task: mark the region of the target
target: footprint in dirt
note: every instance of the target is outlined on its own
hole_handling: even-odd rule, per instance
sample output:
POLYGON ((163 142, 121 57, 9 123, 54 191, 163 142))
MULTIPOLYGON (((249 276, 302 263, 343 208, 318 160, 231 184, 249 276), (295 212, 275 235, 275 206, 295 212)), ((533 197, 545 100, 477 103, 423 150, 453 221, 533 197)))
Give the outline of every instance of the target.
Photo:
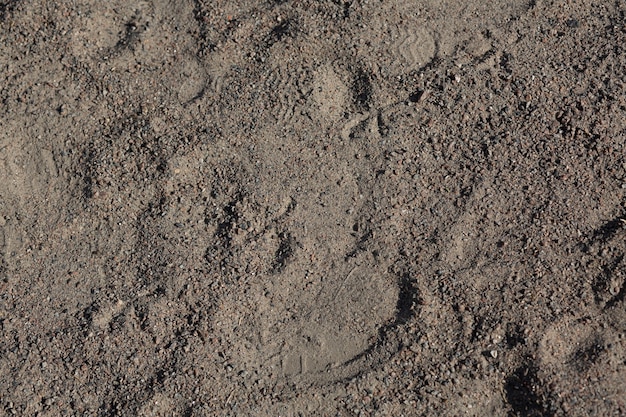
POLYGON ((30 139, 24 128, 17 124, 7 126, 6 135, 0 135, 0 283, 8 281, 7 272, 11 255, 19 252, 24 247, 24 242, 28 240, 28 228, 50 228, 61 216, 57 207, 53 207, 49 202, 62 197, 58 187, 59 179, 58 165, 52 151, 30 139), (41 222, 42 218, 46 218, 46 222, 41 222))
POLYGON ((623 354, 626 349, 626 343, 622 335, 624 315, 622 308, 600 314, 598 317, 590 317, 575 319, 565 319, 556 323, 547 330, 539 346, 539 376, 544 383, 541 389, 548 391, 544 393, 547 398, 562 398, 562 408, 570 411, 567 415, 588 415, 589 410, 594 410, 594 414, 603 415, 618 415, 623 406, 623 394, 626 390, 626 383, 623 376, 626 369, 623 359, 623 354), (586 404, 584 411, 577 405, 586 404), (585 389, 580 388, 583 380, 585 389))
POLYGON ((342 365, 349 363, 377 341, 380 328, 395 319, 399 293, 396 276, 388 272, 390 264, 368 251, 356 249, 366 233, 359 221, 359 212, 366 199, 360 194, 355 173, 341 153, 327 165, 302 175, 311 179, 300 183, 292 196, 260 191, 228 204, 216 222, 216 237, 223 248, 209 249, 209 261, 235 272, 231 275, 238 281, 223 298, 214 318, 214 329, 232 347, 230 354, 242 369, 257 371, 261 375, 295 377, 321 381, 337 377, 344 372, 342 365), (263 205, 259 203, 262 194, 271 196, 263 205))

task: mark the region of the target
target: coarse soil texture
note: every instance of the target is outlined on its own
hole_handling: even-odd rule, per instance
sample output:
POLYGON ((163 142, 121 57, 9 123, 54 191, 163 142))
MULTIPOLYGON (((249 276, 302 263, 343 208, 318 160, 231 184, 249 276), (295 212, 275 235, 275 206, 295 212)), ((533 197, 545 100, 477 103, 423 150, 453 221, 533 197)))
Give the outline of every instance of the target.
POLYGON ((497 0, 491 1, 413 0, 128 0, 0 0, 0 415, 41 416, 626 416, 626 2, 619 0, 497 0))

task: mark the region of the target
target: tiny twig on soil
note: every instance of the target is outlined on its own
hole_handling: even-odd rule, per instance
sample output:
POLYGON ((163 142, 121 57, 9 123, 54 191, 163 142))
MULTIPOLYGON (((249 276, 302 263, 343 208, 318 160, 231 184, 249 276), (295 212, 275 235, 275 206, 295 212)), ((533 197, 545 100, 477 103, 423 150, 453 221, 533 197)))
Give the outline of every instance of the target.
POLYGON ((357 268, 356 266, 352 268, 352 269, 347 275, 344 279, 342 283, 335 294, 332 300, 334 302, 336 299, 338 295, 343 289, 346 283, 353 273, 357 268))

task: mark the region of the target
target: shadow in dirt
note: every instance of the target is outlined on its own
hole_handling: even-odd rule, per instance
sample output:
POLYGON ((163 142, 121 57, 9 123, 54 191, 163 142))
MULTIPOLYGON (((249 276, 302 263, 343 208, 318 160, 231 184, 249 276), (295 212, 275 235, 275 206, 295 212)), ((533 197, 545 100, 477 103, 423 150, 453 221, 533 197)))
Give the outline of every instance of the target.
POLYGON ((507 378, 504 388, 506 395, 506 400, 510 405, 512 410, 509 414, 510 417, 537 417, 550 415, 541 403, 539 395, 537 393, 537 380, 536 369, 532 366, 525 365, 518 368, 511 374, 507 378))

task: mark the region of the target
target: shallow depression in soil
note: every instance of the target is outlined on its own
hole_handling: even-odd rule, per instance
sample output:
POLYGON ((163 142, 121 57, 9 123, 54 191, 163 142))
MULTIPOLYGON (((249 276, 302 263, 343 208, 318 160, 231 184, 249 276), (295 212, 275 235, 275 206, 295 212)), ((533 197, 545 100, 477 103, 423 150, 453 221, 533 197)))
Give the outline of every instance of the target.
POLYGON ((262 278, 248 291, 249 301, 238 302, 234 300, 224 302, 216 319, 216 327, 221 330, 233 348, 232 357, 244 370, 256 369, 261 375, 288 376, 314 374, 338 367, 350 361, 366 350, 377 340, 380 328, 395 318, 399 290, 392 276, 367 259, 359 259, 360 265, 351 265, 348 261, 330 271, 309 276, 298 276, 298 272, 289 268, 279 274, 262 278), (306 289, 299 288, 303 280, 309 282, 306 289))

